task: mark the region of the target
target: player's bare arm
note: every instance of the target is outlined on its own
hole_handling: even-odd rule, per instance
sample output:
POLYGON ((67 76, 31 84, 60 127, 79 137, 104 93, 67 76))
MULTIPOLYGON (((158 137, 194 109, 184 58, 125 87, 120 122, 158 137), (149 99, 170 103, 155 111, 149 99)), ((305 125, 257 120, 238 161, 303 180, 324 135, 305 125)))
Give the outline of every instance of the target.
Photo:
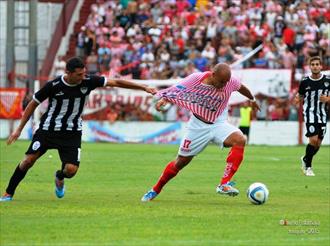
POLYGON ((320 99, 321 102, 330 104, 330 96, 322 95, 321 94, 320 99))
POLYGON ((140 84, 125 80, 117 79, 108 79, 106 86, 107 84, 107 86, 124 88, 142 90, 153 95, 157 93, 157 89, 153 88, 143 84, 140 84))
POLYGON ((294 105, 299 106, 301 100, 301 96, 297 93, 295 96, 293 101, 294 105))
POLYGON ((11 133, 7 140, 7 145, 9 145, 17 140, 21 133, 25 125, 31 116, 34 112, 36 108, 39 104, 33 100, 31 100, 29 104, 27 106, 24 112, 19 125, 17 129, 11 133))
POLYGON ((241 94, 246 97, 250 100, 250 104, 253 109, 256 109, 260 111, 260 108, 251 92, 247 87, 242 84, 239 90, 237 91, 241 94))

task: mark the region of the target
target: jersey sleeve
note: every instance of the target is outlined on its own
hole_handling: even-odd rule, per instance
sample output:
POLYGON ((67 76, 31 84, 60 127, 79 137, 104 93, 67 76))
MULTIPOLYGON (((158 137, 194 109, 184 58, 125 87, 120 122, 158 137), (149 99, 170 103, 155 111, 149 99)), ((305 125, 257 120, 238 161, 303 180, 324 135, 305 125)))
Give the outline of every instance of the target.
POLYGON ((305 92, 305 88, 304 83, 305 85, 304 81, 300 81, 302 82, 299 84, 299 87, 298 92, 300 96, 303 96, 305 92))
POLYGON ((48 98, 51 94, 52 86, 52 82, 49 82, 47 83, 38 91, 33 95, 33 100, 39 104, 41 103, 48 98))
POLYGON ((234 77, 232 77, 229 83, 230 89, 233 91, 238 91, 240 89, 241 85, 241 84, 240 80, 234 77))
POLYGON ((172 86, 162 90, 158 91, 157 95, 156 93, 156 98, 158 98, 158 99, 163 97, 168 98, 170 94, 171 96, 174 94, 186 89, 186 88, 195 83, 197 83, 198 79, 199 78, 203 75, 202 74, 201 72, 198 73, 194 73, 189 75, 181 80, 178 84, 172 85, 172 86))
POLYGON ((197 73, 193 73, 182 79, 178 85, 185 86, 187 86, 192 83, 195 83, 196 81, 197 80, 203 76, 203 73, 199 72, 195 72, 197 73))
POLYGON ((98 87, 102 87, 106 86, 107 82, 107 81, 106 77, 102 76, 92 76, 91 75, 90 80, 89 86, 91 90, 93 90, 97 88, 98 87))

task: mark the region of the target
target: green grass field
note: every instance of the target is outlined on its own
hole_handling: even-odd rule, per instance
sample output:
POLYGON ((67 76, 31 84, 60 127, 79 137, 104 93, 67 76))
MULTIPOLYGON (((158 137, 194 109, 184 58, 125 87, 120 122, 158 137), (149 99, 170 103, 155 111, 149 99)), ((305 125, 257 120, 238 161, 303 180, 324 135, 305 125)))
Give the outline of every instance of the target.
MULTIPOLYGON (((329 245, 330 197, 329 190, 330 146, 322 146, 314 161, 315 177, 304 177, 300 170, 300 157, 304 151, 304 146, 296 147, 247 146, 244 162, 234 178, 241 193, 238 197, 221 196, 215 193, 215 188, 223 172, 225 160, 228 150, 220 151, 216 146, 210 146, 165 187, 163 191, 154 201, 147 203, 140 203, 141 196, 155 183, 167 162, 175 158, 178 146, 158 145, 111 144, 91 144, 83 143, 81 168, 74 178, 66 181, 67 192, 63 199, 57 199, 54 194, 54 173, 60 166, 59 159, 56 151, 48 151, 29 172, 18 188, 13 202, 0 203, 1 234, 0 245, 162 245, 281 245, 329 245), (262 206, 253 205, 248 201, 245 192, 249 184, 257 181, 265 183, 271 192, 268 202, 262 206), (287 220, 289 225, 281 225, 281 220, 287 220)), ((3 192, 12 173, 28 146, 29 142, 19 141, 9 147, 1 140, 0 164, 1 172, 1 192, 3 192)))

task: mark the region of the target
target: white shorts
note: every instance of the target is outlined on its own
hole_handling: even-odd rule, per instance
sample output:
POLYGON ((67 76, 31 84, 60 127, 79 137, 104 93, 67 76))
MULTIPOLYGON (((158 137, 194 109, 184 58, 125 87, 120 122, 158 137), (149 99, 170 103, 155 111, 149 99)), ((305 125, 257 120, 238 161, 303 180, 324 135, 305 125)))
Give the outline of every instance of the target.
POLYGON ((179 148, 178 155, 185 156, 195 156, 201 152, 207 146, 210 141, 212 141, 218 145, 222 148, 225 140, 234 132, 240 132, 240 130, 234 126, 230 124, 225 120, 221 121, 217 121, 213 124, 208 124, 203 122, 192 115, 187 125, 186 132, 183 137, 179 148))

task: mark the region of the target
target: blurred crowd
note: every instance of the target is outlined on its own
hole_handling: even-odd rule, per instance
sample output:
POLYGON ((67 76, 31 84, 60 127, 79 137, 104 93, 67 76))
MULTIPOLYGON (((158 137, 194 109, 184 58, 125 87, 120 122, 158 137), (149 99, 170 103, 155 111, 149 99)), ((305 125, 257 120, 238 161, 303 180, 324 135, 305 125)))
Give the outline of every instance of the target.
MULTIPOLYGON (((121 77, 129 79, 164 79, 184 77, 194 72, 207 70, 213 65, 219 62, 233 63, 240 60, 263 43, 263 48, 250 59, 238 63, 235 68, 266 68, 275 69, 282 68, 293 69, 296 73, 294 79, 299 80, 304 73, 307 57, 318 55, 322 57, 324 68, 330 68, 330 2, 326 0, 306 0, 302 1, 288 0, 269 0, 265 1, 249 0, 216 1, 197 0, 98 0, 91 7, 91 11, 86 23, 81 28, 77 35, 76 54, 86 59, 87 69, 90 74, 104 74, 110 77, 121 77)), ((296 118, 296 109, 287 104, 289 99, 283 104, 283 99, 266 99, 267 103, 262 106, 265 116, 254 118, 272 120, 296 118)), ((109 115, 109 120, 149 120, 155 117, 138 109, 129 110, 119 105, 120 109, 101 115, 109 115)), ((155 120, 187 119, 186 113, 176 108, 155 120)))
POLYGON ((193 72, 206 70, 215 63, 221 62, 232 63, 240 59, 257 47, 262 43, 264 48, 252 58, 239 64, 238 68, 256 67, 261 68, 292 68, 303 69, 307 57, 314 55, 321 55, 325 67, 330 67, 330 2, 325 0, 293 1, 278 0, 258 1, 254 0, 228 1, 219 0, 213 1, 199 0, 99 0, 92 5, 88 20, 77 35, 76 54, 85 58, 90 73, 108 73, 112 76, 124 76, 136 79, 163 79, 183 77, 193 72))

